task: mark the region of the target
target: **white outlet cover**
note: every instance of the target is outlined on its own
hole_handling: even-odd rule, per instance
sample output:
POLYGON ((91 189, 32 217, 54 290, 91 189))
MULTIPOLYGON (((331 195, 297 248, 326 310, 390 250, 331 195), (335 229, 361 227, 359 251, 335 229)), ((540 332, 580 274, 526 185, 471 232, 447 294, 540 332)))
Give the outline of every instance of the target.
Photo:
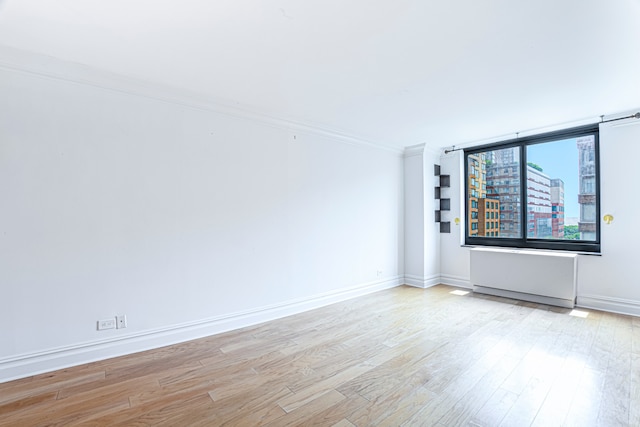
POLYGON ((116 327, 119 329, 126 328, 127 326, 127 320, 126 315, 118 315, 120 316, 116 316, 116 327))
POLYGON ((104 320, 99 320, 97 323, 97 329, 99 330, 103 330, 112 329, 116 328, 116 323, 115 319, 102 319, 104 320))

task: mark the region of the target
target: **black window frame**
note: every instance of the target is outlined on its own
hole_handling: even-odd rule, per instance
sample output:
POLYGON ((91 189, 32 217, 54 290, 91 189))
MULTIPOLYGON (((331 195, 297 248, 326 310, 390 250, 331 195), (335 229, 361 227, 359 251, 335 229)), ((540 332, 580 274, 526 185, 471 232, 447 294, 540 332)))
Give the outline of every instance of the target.
POLYGON ((464 173, 465 219, 470 217, 469 203, 470 197, 468 179, 469 155, 489 151, 515 147, 519 147, 520 156, 519 160, 520 213, 521 238, 505 237, 470 236, 468 224, 464 226, 465 239, 465 245, 474 246, 496 246, 501 247, 557 250, 577 252, 600 253, 601 248, 600 173, 599 124, 592 124, 568 129, 523 137, 464 149, 464 173), (527 237, 527 199, 527 146, 579 137, 588 135, 594 135, 595 173, 595 205, 596 211, 595 232, 596 240, 577 240, 541 239, 527 237))

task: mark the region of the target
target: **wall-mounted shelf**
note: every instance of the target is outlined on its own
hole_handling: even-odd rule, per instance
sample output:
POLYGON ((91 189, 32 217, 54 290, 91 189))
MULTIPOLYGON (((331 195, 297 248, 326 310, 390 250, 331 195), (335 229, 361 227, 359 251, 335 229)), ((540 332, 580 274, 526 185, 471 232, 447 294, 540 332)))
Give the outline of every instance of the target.
POLYGON ((434 198, 439 201, 439 209, 435 211, 435 222, 440 224, 440 233, 450 233, 450 222, 446 221, 442 221, 442 211, 449 211, 451 207, 450 200, 449 198, 442 198, 441 188, 446 188, 450 187, 450 175, 441 175, 440 165, 434 165, 434 175, 439 177, 439 186, 434 188, 434 198))

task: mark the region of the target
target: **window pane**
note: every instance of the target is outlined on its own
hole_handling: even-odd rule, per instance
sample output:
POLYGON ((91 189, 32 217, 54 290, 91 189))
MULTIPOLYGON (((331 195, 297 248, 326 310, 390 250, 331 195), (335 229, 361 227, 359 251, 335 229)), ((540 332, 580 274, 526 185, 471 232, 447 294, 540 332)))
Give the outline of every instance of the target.
POLYGON ((467 232, 469 237, 496 237, 521 238, 520 215, 521 208, 519 167, 520 163, 520 147, 509 148, 472 153, 467 156, 469 176, 467 180, 467 193, 469 210, 467 214, 468 225, 467 232), (478 177, 474 172, 479 170, 487 171, 478 177))
POLYGON ((595 137, 591 135, 527 146, 527 237, 542 239, 577 240, 596 241, 596 194, 595 137))

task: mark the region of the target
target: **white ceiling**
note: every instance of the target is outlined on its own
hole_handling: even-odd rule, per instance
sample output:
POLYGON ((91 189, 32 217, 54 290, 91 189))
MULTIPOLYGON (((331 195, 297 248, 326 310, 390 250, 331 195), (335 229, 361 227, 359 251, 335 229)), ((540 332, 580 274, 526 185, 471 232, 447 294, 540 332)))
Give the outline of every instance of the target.
POLYGON ((130 77, 194 92, 216 101, 346 133, 381 144, 402 147, 421 143, 441 147, 633 109, 640 106, 640 0, 461 0, 455 1, 401 0, 0 0, 0 45, 59 58, 130 77))

